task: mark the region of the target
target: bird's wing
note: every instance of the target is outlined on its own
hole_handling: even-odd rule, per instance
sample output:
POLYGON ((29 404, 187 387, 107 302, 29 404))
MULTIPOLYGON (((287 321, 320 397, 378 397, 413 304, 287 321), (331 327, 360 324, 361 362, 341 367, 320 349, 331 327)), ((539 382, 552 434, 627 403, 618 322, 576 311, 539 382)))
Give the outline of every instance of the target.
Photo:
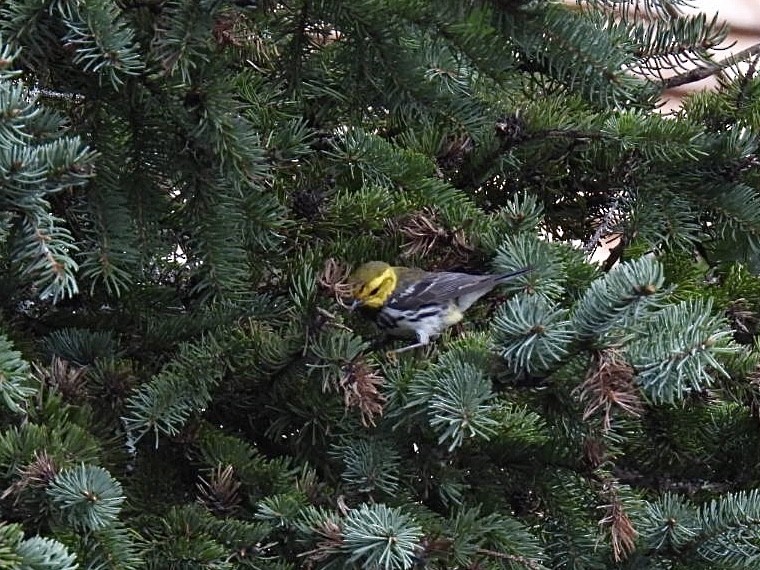
POLYGON ((500 276, 490 275, 471 275, 462 273, 446 272, 437 272, 423 275, 420 279, 394 293, 388 302, 398 309, 403 310, 416 309, 427 304, 446 301, 478 292, 486 292, 494 287, 499 281, 500 276))

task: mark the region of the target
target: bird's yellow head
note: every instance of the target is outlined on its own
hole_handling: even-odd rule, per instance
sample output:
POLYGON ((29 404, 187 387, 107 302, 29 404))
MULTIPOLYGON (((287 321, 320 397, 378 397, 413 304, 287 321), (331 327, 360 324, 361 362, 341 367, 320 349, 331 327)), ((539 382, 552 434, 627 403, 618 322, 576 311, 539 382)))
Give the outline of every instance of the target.
POLYGON ((353 272, 349 279, 353 287, 354 305, 377 309, 383 306, 396 287, 398 277, 394 268, 385 262, 373 261, 362 265, 353 272))

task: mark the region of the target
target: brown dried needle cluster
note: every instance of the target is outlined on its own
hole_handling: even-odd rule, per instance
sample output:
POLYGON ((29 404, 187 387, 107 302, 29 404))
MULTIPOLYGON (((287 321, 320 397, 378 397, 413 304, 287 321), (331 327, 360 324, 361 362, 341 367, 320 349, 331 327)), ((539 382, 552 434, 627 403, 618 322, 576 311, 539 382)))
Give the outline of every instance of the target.
POLYGON ((603 428, 606 432, 610 429, 612 412, 616 408, 632 416, 639 416, 642 410, 642 404, 638 390, 634 383, 634 369, 614 350, 606 350, 596 354, 584 381, 575 391, 579 396, 580 400, 586 405, 583 416, 584 420, 588 419, 601 410, 603 415, 603 428))
POLYGON ((34 488, 46 488, 53 480, 57 474, 59 469, 54 459, 44 450, 36 450, 34 456, 34 460, 27 464, 18 468, 19 479, 4 491, 0 495, 0 499, 4 499, 11 495, 18 495, 25 489, 29 487, 34 488))
POLYGON ((760 316, 753 310, 748 302, 744 299, 736 299, 728 307, 726 311, 726 315, 734 332, 734 338, 738 343, 745 344, 751 344, 760 328, 760 316))
POLYGON ((219 47, 230 47, 248 56, 247 64, 260 68, 267 65, 280 55, 275 43, 267 41, 256 29, 256 25, 251 19, 236 11, 223 11, 215 21, 212 32, 214 40, 219 47))
POLYGON ((322 561, 331 555, 339 552, 343 544, 342 530, 339 524, 329 519, 321 522, 313 529, 316 534, 323 538, 316 544, 314 549, 310 550, 299 555, 307 558, 310 563, 322 561))
POLYGON ((326 259, 326 261, 322 272, 318 279, 319 285, 335 298, 338 303, 344 306, 343 299, 349 298, 352 293, 351 287, 347 280, 349 272, 347 267, 333 258, 326 259))
POLYGON ((603 439, 590 435, 585 438, 583 445, 583 460, 590 469, 595 470, 601 466, 605 462, 607 454, 606 446, 603 439))
POLYGON ((358 408, 361 416, 363 426, 375 425, 374 417, 382 415, 386 397, 379 391, 384 379, 362 359, 357 359, 345 367, 344 374, 338 383, 344 395, 344 404, 346 408, 358 408))
POLYGON ((520 143, 528 138, 528 130, 526 122, 517 113, 509 116, 505 116, 497 120, 494 126, 497 137, 501 140, 504 148, 510 148, 520 143))
POLYGON ((64 400, 68 402, 76 401, 82 399, 86 394, 86 380, 85 375, 87 371, 87 367, 79 366, 71 363, 57 356, 53 356, 50 366, 46 368, 35 365, 35 374, 42 384, 61 394, 64 400))
POLYGON ((231 46, 240 47, 245 45, 244 38, 240 37, 240 33, 238 29, 238 24, 242 18, 239 14, 225 13, 215 21, 212 34, 217 44, 223 47, 231 46))
POLYGON ((606 512, 604 517, 600 520, 599 525, 607 528, 610 534, 610 538, 613 552, 613 558, 615 562, 620 562, 635 550, 635 540, 638 533, 635 529, 630 519, 623 509, 623 505, 620 499, 616 489, 612 483, 607 483, 607 492, 609 499, 609 503, 604 506, 606 512))
POLYGON ((451 134, 441 145, 436 157, 438 165, 443 171, 451 171, 456 170, 460 166, 475 147, 473 139, 466 133, 451 134))
POLYGON ((747 376, 748 386, 748 398, 750 411, 751 415, 756 421, 760 421, 760 365, 753 370, 749 372, 747 376))
POLYGON ((234 469, 232 465, 228 465, 223 468, 220 464, 211 474, 208 480, 199 477, 200 481, 197 485, 198 493, 198 502, 205 506, 207 509, 216 514, 222 516, 230 515, 236 511, 240 503, 239 489, 241 484, 235 475, 234 469))
POLYGON ((405 242, 402 248, 402 257, 426 257, 433 253, 443 255, 439 265, 457 265, 466 263, 474 249, 468 242, 467 237, 463 229, 447 229, 440 222, 437 212, 431 208, 425 208, 420 211, 390 223, 391 230, 401 234, 404 238, 405 242))

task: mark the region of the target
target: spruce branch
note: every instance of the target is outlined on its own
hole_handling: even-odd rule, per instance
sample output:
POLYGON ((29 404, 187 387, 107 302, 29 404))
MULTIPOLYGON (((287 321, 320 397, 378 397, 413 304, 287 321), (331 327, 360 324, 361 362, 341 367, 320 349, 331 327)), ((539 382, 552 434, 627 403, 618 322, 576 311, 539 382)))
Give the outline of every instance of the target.
POLYGON ((117 339, 111 330, 96 330, 73 328, 58 328, 43 339, 41 345, 47 356, 52 360, 58 359, 75 364, 80 367, 85 367, 94 363, 98 359, 112 359, 118 356, 120 352, 117 339))
POLYGON ((44 538, 40 536, 33 536, 19 544, 16 551, 22 560, 18 567, 31 570, 76 570, 80 567, 77 561, 77 557, 75 553, 70 553, 67 548, 59 541, 49 538, 44 538))
MULTIPOLYGON (((129 207, 128 196, 124 188, 124 163, 118 159, 124 156, 124 149, 113 144, 108 137, 109 133, 99 132, 99 138, 96 142, 103 152, 108 155, 108 160, 101 161, 97 176, 89 188, 89 205, 87 216, 91 223, 82 230, 87 239, 88 248, 80 254, 81 264, 81 276, 90 282, 90 290, 91 294, 105 286, 107 292, 117 297, 127 291, 134 283, 133 275, 140 262, 139 245, 129 207), (100 137, 107 139, 108 143, 100 140, 100 137)), ((106 131, 105 125, 101 131, 106 131)))
MULTIPOLYGON (((631 97, 639 98, 647 88, 643 81, 626 72, 626 64, 630 61, 630 57, 611 35, 599 35, 597 27, 581 14, 571 13, 565 6, 554 5, 544 13, 542 19, 543 37, 540 43, 529 37, 525 43, 526 57, 544 73, 550 72, 555 81, 578 93, 597 104, 611 107, 616 101, 631 97), (560 57, 560 53, 573 54, 569 58, 560 57)), ((516 31, 518 43, 522 38, 520 31, 516 31)))
POLYGON ((737 63, 748 59, 760 53, 760 43, 756 43, 717 62, 695 68, 683 74, 679 74, 662 80, 662 85, 665 89, 669 89, 705 79, 737 63))
POLYGON ((80 537, 79 546, 88 568, 95 569, 142 570, 145 566, 145 543, 140 535, 117 520, 115 523, 105 528, 97 530, 80 537))
MULTIPOLYGON (((31 283, 41 299, 51 299, 55 302, 78 293, 76 277, 78 266, 73 257, 80 248, 71 232, 53 211, 48 199, 66 190, 83 186, 92 178, 95 154, 83 144, 79 137, 65 134, 67 126, 63 116, 40 105, 34 93, 21 81, 12 80, 13 73, 4 67, 0 78, 0 113, 4 118, 0 127, 1 146, 0 159, 0 209, 15 215, 9 241, 12 247, 9 257, 12 269, 25 281, 31 283)), ((8 47, 0 44, 0 53, 8 67, 17 56, 8 52, 8 47)))
POLYGON ((519 373, 536 374, 550 369, 564 358, 568 353, 570 345, 575 338, 575 333, 571 326, 567 310, 559 308, 538 295, 519 295, 512 298, 500 308, 493 320, 493 325, 495 349, 513 371, 519 373))
POLYGON ((30 384, 30 366, 22 357, 21 353, 15 350, 13 344, 4 334, 0 334, 0 397, 5 405, 11 412, 18 413, 23 411, 25 401, 38 391, 30 384))
POLYGON ((0 34, 0 81, 12 80, 18 77, 22 73, 14 68, 14 61, 20 54, 20 48, 13 46, 3 40, 3 38, 0 34))
POLYGON ((711 298, 706 301, 699 299, 668 306, 646 318, 641 333, 625 348, 628 359, 636 371, 636 380, 646 394, 655 402, 671 402, 684 397, 687 393, 703 390, 713 384, 715 373, 728 378, 728 373, 718 359, 737 352, 738 348, 732 341, 732 334, 723 317, 713 315, 711 298))
POLYGON ((120 483, 111 477, 108 471, 100 467, 88 466, 83 463, 81 465, 63 470, 58 473, 47 490, 47 494, 60 511, 67 523, 76 528, 92 531, 102 529, 112 524, 118 515, 125 497, 120 483))
POLYGON ((588 0, 580 11, 555 2, 530 1, 236 0, 0 0, 0 82, 0 275, 0 394, 7 412, 0 426, 0 511, 76 549, 76 559, 30 538, 39 558, 20 561, 21 527, 0 533, 0 565, 97 569, 192 568, 461 568, 754 567, 758 564, 757 497, 751 494, 759 461, 754 311, 760 303, 755 254, 740 281, 723 275, 729 261, 759 246, 757 74, 722 71, 717 91, 691 96, 684 111, 666 119, 651 112, 661 91, 660 77, 699 62, 709 67, 724 29, 718 21, 676 13, 683 0, 588 0), (352 294, 345 280, 348 266, 371 259, 405 259, 423 266, 493 274, 530 266, 533 271, 497 292, 464 316, 477 330, 429 347, 423 358, 376 359, 329 305, 352 294), (96 508, 98 486, 71 476, 81 462, 128 476, 129 509, 119 503, 92 528, 66 514, 96 508), (54 304, 37 299, 67 255, 79 295, 54 304), (624 236, 604 276, 576 246, 611 234, 624 236), (714 265, 709 282, 690 255, 698 246, 714 265), (735 348, 722 315, 726 309, 745 343, 735 348), (49 220, 40 238, 24 229, 25 220, 49 220), (44 362, 36 392, 26 357, 44 362), (611 492, 598 491, 608 468, 617 476, 611 492), (136 440, 152 431, 162 450, 136 440))
POLYGON ((541 570, 545 568, 541 563, 535 560, 532 560, 524 556, 516 555, 485 548, 477 548, 476 553, 488 557, 502 560, 506 560, 529 569, 530 570, 541 570))
MULTIPOLYGON (((760 193, 753 187, 745 183, 726 180, 726 176, 711 181, 713 192, 706 192, 703 184, 690 189, 690 193, 697 203, 709 207, 712 211, 717 223, 713 232, 721 239, 730 240, 733 244, 748 248, 752 251, 760 251, 760 193)), ((756 143, 752 134, 748 133, 736 133, 734 144, 748 143, 754 147, 756 143)))
POLYGON ((510 566, 516 565, 533 570, 542 570, 546 568, 544 564, 545 554, 539 541, 529 528, 515 517, 498 513, 483 513, 481 507, 469 507, 461 506, 446 524, 444 536, 434 542, 428 547, 433 555, 436 549, 445 550, 448 559, 463 566, 472 565, 479 566, 485 558, 490 558, 502 563, 508 560, 510 566))
POLYGON ((720 561, 724 564, 730 564, 735 567, 750 567, 760 563, 760 547, 757 542, 760 531, 760 491, 754 489, 749 491, 730 492, 703 505, 699 510, 699 517, 702 524, 702 532, 694 541, 700 555, 709 562, 714 563, 720 561))
POLYGON ((543 220, 544 211, 544 207, 534 194, 523 191, 517 194, 502 207, 498 214, 500 218, 504 219, 507 223, 511 233, 516 235, 532 231, 540 225, 543 220))
POLYGON ((22 559, 17 550, 23 540, 24 536, 23 528, 17 524, 9 524, 4 521, 0 523, 0 567, 9 568, 20 568, 22 559))
POLYGON ((233 518, 218 518, 206 511, 198 503, 170 507, 162 517, 152 520, 150 525, 143 530, 149 541, 142 558, 148 567, 159 568, 168 568, 180 562, 185 566, 221 568, 259 566, 274 544, 266 540, 271 528, 267 524, 245 521, 233 518), (180 535, 183 539, 177 540, 180 535))
POLYGON ((647 545, 655 551, 675 549, 682 552, 693 549, 701 562, 712 564, 720 563, 733 568, 751 568, 760 561, 760 549, 757 544, 760 516, 760 496, 757 489, 749 491, 729 492, 698 507, 689 500, 674 493, 665 493, 659 500, 647 502, 640 524, 641 535, 647 545))
POLYGON ((449 451, 462 446, 466 438, 475 438, 487 440, 495 433, 498 423, 493 416, 497 409, 489 380, 482 369, 473 363, 458 358, 456 352, 427 370, 423 370, 416 375, 409 388, 408 398, 403 408, 406 412, 401 421, 407 421, 411 415, 425 415, 430 426, 438 436, 439 445, 449 441, 449 451))
POLYGON ((320 562, 339 552, 343 544, 343 539, 341 531, 341 527, 339 523, 330 519, 327 519, 314 523, 310 530, 320 538, 313 549, 300 553, 299 556, 304 557, 310 561, 320 562))
POLYGON ((422 531, 409 516, 397 509, 381 504, 371 505, 363 504, 349 512, 344 521, 342 530, 343 542, 340 549, 348 555, 348 563, 361 562, 364 567, 376 567, 385 570, 407 570, 413 567, 416 555, 420 547, 422 531))
POLYGON ((528 267, 533 270, 526 275, 505 284, 500 288, 508 292, 528 294, 536 297, 540 297, 550 302, 563 294, 566 269, 566 265, 558 249, 531 233, 523 232, 503 239, 497 250, 493 263, 495 270, 506 273, 528 267))
POLYGON ((307 498, 301 493, 294 493, 293 492, 267 496, 257 505, 256 518, 260 520, 273 522, 275 524, 286 527, 297 527, 307 529, 311 528, 316 518, 321 519, 324 513, 320 511, 315 511, 307 507, 307 498))
POLYGON ((391 496, 398 491, 399 486, 400 460, 398 453, 388 442, 373 438, 365 440, 347 440, 335 448, 335 452, 340 458, 344 466, 342 477, 351 489, 358 493, 373 495, 379 492, 391 496))
POLYGON ((153 43, 152 55, 160 66, 162 73, 168 76, 178 74, 184 84, 189 85, 193 83, 193 71, 196 66, 194 62, 205 57, 207 48, 204 41, 209 34, 212 24, 211 13, 200 4, 196 3, 187 4, 178 2, 163 5, 156 23, 156 31, 153 43))
POLYGON ((676 69, 687 70, 692 65, 710 64, 712 60, 711 50, 720 49, 728 34, 728 26, 715 14, 710 21, 705 13, 656 19, 654 21, 635 17, 618 19, 611 15, 606 25, 612 32, 632 41, 636 47, 634 53, 636 60, 629 68, 637 74, 662 80, 664 72, 676 69))
POLYGON ((36 450, 34 456, 34 460, 26 466, 19 468, 19 473, 21 477, 19 482, 22 486, 45 487, 52 483, 59 472, 59 468, 55 459, 43 450, 36 450))
POLYGON ((21 268, 20 274, 22 278, 30 280, 36 289, 41 299, 49 299, 54 302, 67 297, 73 297, 79 290, 75 275, 79 267, 72 256, 78 249, 69 230, 61 225, 62 220, 49 214, 41 217, 29 216, 23 220, 12 255, 21 268))
POLYGON ((693 0, 578 0, 578 4, 585 4, 594 7, 601 7, 605 9, 625 15, 632 10, 636 13, 643 11, 643 13, 651 17, 660 16, 664 15, 673 18, 677 17, 681 12, 681 6, 690 6, 693 0))
POLYGON ((134 31, 121 17, 121 12, 115 5, 106 3, 89 3, 91 4, 71 5, 62 4, 58 6, 63 21, 67 29, 62 41, 74 51, 73 61, 85 71, 105 73, 115 88, 123 82, 123 75, 135 75, 143 70, 144 65, 135 42, 134 31))
POLYGON ((200 461, 210 469, 215 469, 221 465, 228 465, 232 466, 236 480, 240 480, 242 492, 259 494, 264 492, 260 482, 264 479, 266 488, 274 492, 284 492, 290 489, 295 475, 294 470, 290 462, 278 458, 270 460, 264 457, 254 445, 240 438, 226 433, 215 427, 200 421, 200 429, 195 442, 200 461))
POLYGON ((618 265, 605 275, 593 282, 576 305, 573 317, 573 323, 580 336, 589 338, 600 337, 614 328, 633 322, 651 309, 662 305, 667 290, 664 286, 663 266, 651 256, 645 256, 636 260, 618 265))
POLYGON ((219 345, 210 336, 195 343, 186 343, 180 346, 178 355, 148 382, 139 387, 128 399, 126 405, 126 414, 122 419, 127 429, 140 437, 152 430, 156 438, 155 443, 157 447, 159 434, 168 435, 177 435, 193 414, 199 414, 208 404, 212 398, 211 390, 221 381, 226 365, 219 358, 219 345))

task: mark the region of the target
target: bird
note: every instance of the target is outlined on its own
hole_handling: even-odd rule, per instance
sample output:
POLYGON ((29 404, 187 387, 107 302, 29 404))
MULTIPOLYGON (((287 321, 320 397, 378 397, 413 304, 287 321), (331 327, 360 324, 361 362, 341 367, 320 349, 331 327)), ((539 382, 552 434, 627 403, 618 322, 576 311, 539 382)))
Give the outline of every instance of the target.
POLYGON ((465 312, 479 299, 497 286, 532 271, 529 267, 498 275, 477 275, 455 272, 434 272, 410 267, 394 266, 382 261, 370 261, 359 266, 349 277, 353 298, 351 310, 357 309, 373 318, 379 328, 394 337, 416 337, 417 342, 391 352, 398 353, 408 351, 427 345, 447 328, 461 321, 465 312))

